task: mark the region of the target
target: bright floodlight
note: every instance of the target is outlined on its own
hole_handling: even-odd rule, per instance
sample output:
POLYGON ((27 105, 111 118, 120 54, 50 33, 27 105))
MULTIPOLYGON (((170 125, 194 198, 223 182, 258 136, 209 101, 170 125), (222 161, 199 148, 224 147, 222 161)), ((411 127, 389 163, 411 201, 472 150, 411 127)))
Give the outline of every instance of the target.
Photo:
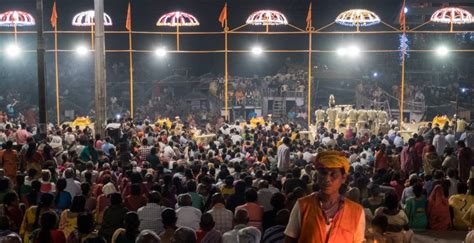
POLYGON ((19 55, 21 51, 20 47, 18 45, 14 44, 9 44, 11 45, 7 46, 5 50, 7 55, 10 57, 15 57, 19 55))
POLYGON ((337 54, 340 56, 345 56, 347 53, 347 49, 345 48, 341 48, 337 49, 337 54))
POLYGON ((462 88, 461 91, 463 93, 464 93, 468 90, 466 88, 462 88))
POLYGON ((376 72, 374 72, 373 75, 373 77, 378 77, 378 73, 376 72))
POLYGON ((76 49, 76 53, 81 56, 83 56, 87 54, 89 50, 88 49, 87 47, 80 45, 82 46, 78 46, 76 49))
POLYGON ((444 46, 441 46, 436 49, 436 53, 440 56, 446 56, 449 52, 448 48, 444 46))
POLYGON ((163 47, 159 47, 161 48, 157 48, 155 51, 155 54, 160 57, 162 57, 166 56, 167 52, 165 48, 163 47))
POLYGON ((408 8, 406 7, 404 7, 404 12, 405 14, 408 13, 408 8))
POLYGON ((355 57, 359 56, 360 52, 360 49, 356 46, 352 46, 348 48, 348 55, 351 57, 355 57))
POLYGON ((256 46, 252 48, 252 53, 256 55, 259 55, 263 53, 263 51, 261 47, 257 46, 256 46))

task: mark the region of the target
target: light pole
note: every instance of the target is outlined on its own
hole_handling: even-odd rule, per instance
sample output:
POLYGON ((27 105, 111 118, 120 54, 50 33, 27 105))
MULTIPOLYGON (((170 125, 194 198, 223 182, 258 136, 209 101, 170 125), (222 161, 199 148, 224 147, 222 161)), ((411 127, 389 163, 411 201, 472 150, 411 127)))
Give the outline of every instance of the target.
POLYGON ((46 102, 45 95, 46 97, 45 82, 45 64, 44 62, 45 48, 43 30, 43 0, 36 0, 37 20, 37 70, 38 88, 39 124, 38 133, 41 140, 46 138, 47 129, 46 122, 46 102))
POLYGON ((106 110, 106 83, 105 60, 105 48, 104 25, 104 0, 94 0, 95 18, 95 54, 94 52, 95 60, 95 109, 96 113, 95 122, 95 133, 99 134, 103 137, 105 136, 106 110))

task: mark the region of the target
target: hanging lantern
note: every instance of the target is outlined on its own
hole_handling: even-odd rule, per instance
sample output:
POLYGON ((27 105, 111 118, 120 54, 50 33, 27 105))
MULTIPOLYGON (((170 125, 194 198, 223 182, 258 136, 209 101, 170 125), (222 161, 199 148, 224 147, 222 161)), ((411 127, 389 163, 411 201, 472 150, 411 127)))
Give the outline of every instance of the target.
POLYGON ((247 18, 246 22, 247 24, 256 25, 287 25, 288 23, 287 19, 284 14, 278 11, 270 10, 261 10, 253 13, 247 18))
MULTIPOLYGON (((73 26, 94 26, 95 24, 95 20, 94 22, 95 16, 95 12, 94 10, 90 10, 88 11, 84 11, 79 13, 74 16, 72 23, 73 26)), ((108 14, 104 13, 104 26, 112 26, 112 22, 111 18, 108 14)))
POLYGON ((341 25, 348 26, 357 26, 355 27, 364 26, 369 26, 378 24, 382 21, 381 20, 378 15, 371 11, 364 9, 352 9, 341 13, 336 19, 335 22, 341 25))
POLYGON ((431 21, 438 23, 451 24, 468 24, 473 22, 474 20, 472 15, 469 11, 459 8, 450 7, 446 8, 443 8, 439 10, 436 11, 431 17, 431 21))
POLYGON ((198 22, 197 18, 190 14, 184 12, 176 11, 175 12, 171 12, 163 15, 159 19, 156 24, 158 26, 168 26, 172 27, 181 26, 199 26, 199 22, 198 22))
POLYGON ((184 12, 178 11, 174 11, 176 12, 172 12, 162 15, 159 19, 156 24, 158 26, 164 26, 175 27, 176 29, 176 50, 178 51, 180 50, 179 37, 180 26, 199 26, 199 22, 198 22, 197 18, 190 14, 184 12))
POLYGON ((32 15, 26 12, 20 11, 6 11, 8 12, 1 13, 0 16, 0 26, 12 27, 17 26, 31 26, 35 25, 35 20, 32 15))

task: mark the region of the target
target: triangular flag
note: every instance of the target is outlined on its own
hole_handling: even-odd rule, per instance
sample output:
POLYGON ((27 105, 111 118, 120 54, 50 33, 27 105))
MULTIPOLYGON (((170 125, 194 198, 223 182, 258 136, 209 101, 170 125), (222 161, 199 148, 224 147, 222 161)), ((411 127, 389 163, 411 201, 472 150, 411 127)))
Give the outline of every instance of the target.
POLYGON ((312 15, 312 1, 309 6, 308 12, 306 20, 307 25, 306 27, 307 29, 311 27, 312 15))
POLYGON ((402 30, 404 30, 406 26, 406 17, 405 8, 406 0, 403 0, 403 4, 401 9, 400 12, 399 22, 402 30))
POLYGON ((126 24, 126 29, 129 31, 131 31, 132 26, 131 19, 131 5, 129 1, 127 13, 126 24))
POLYGON ((219 18, 219 22, 220 22, 222 27, 226 26, 225 25, 226 20, 227 22, 227 4, 226 2, 220 14, 219 18))
POLYGON ((51 19, 50 19, 52 27, 55 28, 57 27, 57 17, 56 4, 56 0, 53 5, 52 16, 51 14, 51 19))

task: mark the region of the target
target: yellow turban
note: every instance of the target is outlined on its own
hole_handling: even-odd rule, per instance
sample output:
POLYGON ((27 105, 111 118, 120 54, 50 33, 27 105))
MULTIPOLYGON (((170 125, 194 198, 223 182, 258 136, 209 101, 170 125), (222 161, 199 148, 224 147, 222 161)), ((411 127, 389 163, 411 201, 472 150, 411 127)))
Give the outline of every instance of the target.
POLYGON ((349 162, 345 155, 341 152, 332 150, 334 151, 325 151, 318 153, 315 159, 314 163, 316 168, 342 168, 344 169, 346 174, 349 173, 349 162))

